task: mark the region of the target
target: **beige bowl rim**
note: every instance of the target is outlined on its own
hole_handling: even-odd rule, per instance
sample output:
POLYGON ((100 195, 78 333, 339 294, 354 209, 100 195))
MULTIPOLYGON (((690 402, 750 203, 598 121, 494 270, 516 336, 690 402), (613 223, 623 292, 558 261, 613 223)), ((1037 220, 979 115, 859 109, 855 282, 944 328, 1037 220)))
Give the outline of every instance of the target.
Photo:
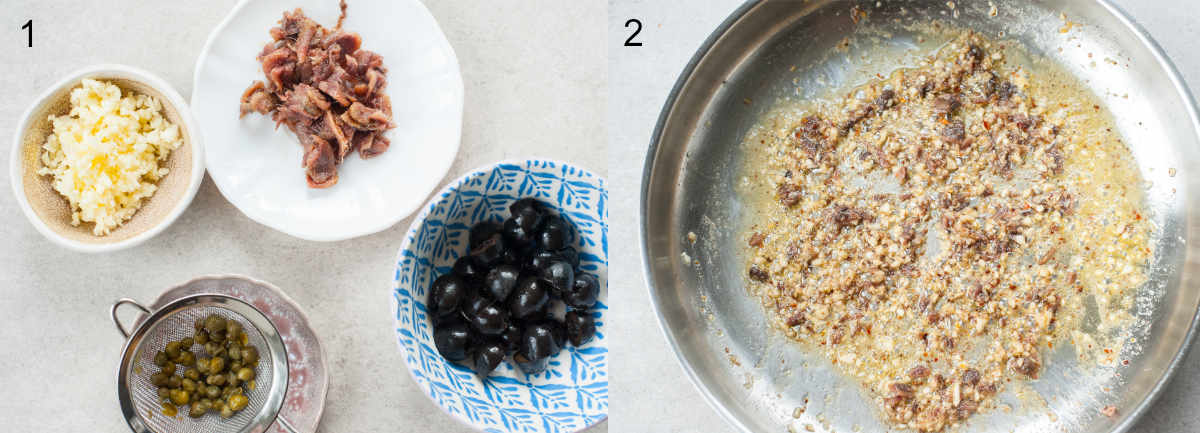
POLYGON ((139 68, 116 64, 97 64, 74 71, 41 92, 23 113, 14 132, 10 160, 10 181, 17 201, 24 214, 34 227, 47 239, 59 245, 75 251, 90 253, 101 253, 125 249, 138 245, 161 232, 178 218, 192 201, 204 177, 204 147, 194 119, 186 101, 169 83, 154 74, 139 68), (97 75, 116 76, 142 83, 160 92, 166 99, 163 103, 174 107, 186 127, 185 143, 190 146, 192 154, 191 175, 187 189, 175 206, 164 218, 149 229, 130 238, 111 243, 85 243, 66 238, 52 230, 33 210, 27 198, 23 184, 24 170, 21 163, 22 141, 26 129, 30 127, 34 111, 62 88, 77 85, 81 79, 97 75))

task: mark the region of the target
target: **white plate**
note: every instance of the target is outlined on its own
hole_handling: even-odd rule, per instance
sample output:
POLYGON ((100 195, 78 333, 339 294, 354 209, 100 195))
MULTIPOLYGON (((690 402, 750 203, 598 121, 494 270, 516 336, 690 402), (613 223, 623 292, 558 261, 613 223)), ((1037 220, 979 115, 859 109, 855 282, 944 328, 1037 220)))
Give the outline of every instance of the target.
POLYGON ((339 13, 337 0, 242 0, 213 32, 197 61, 191 107, 206 142, 208 172, 224 196, 252 220, 288 234, 308 240, 335 241, 370 234, 386 229, 418 209, 451 166, 460 143, 463 105, 463 83, 456 55, 428 10, 418 0, 350 0, 343 29, 361 34, 363 47, 381 54, 388 69, 388 93, 391 98, 395 128, 386 133, 392 144, 385 153, 367 161, 350 154, 339 168, 337 184, 327 189, 309 189, 301 163, 302 151, 295 136, 284 127, 277 129, 271 118, 253 113, 238 119, 240 96, 252 81, 264 79, 256 56, 270 39, 269 32, 286 11, 301 7, 305 14, 328 28, 334 26, 339 13))

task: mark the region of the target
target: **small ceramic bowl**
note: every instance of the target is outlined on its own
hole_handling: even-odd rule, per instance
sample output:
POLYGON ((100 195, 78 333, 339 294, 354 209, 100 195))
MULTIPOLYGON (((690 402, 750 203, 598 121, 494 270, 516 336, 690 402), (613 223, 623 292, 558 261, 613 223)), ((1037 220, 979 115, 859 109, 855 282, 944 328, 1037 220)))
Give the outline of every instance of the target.
POLYGON ((442 189, 423 209, 405 237, 398 256, 392 294, 397 336, 413 379, 439 407, 457 419, 483 432, 559 433, 580 431, 606 418, 608 410, 608 353, 604 322, 607 314, 607 220, 608 200, 605 180, 585 170, 562 162, 534 159, 522 161, 507 161, 475 169, 442 189), (526 375, 506 360, 483 381, 470 368, 445 360, 434 347, 432 326, 426 304, 429 286, 437 276, 450 272, 455 259, 466 253, 468 232, 471 226, 483 220, 501 221, 508 216, 508 205, 519 198, 534 196, 568 220, 575 234, 571 244, 579 248, 581 270, 599 276, 602 288, 600 300, 592 310, 597 330, 595 338, 581 347, 568 346, 551 359, 547 371, 536 375, 526 375))
POLYGON ((161 232, 179 216, 195 196, 204 174, 203 146, 186 102, 166 81, 144 70, 121 65, 106 64, 92 66, 73 72, 43 92, 23 115, 16 129, 10 162, 11 182, 17 201, 27 217, 40 233, 53 242, 76 251, 95 253, 119 250, 137 245, 161 232), (52 130, 51 115, 64 115, 70 111, 70 93, 85 77, 115 83, 125 95, 130 91, 155 97, 162 105, 164 117, 179 127, 183 142, 162 165, 171 171, 157 183, 158 189, 150 198, 143 199, 141 208, 128 220, 105 236, 97 236, 92 233, 93 224, 85 222, 73 227, 69 202, 53 188, 51 176, 39 175, 41 147, 52 130))

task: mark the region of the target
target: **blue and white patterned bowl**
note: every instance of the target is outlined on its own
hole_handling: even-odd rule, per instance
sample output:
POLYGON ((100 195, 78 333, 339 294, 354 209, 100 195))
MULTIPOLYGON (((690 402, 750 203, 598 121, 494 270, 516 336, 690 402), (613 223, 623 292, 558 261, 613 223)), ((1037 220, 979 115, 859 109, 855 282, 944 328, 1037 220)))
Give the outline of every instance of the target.
POLYGON ((607 308, 608 198, 604 179, 582 168, 558 161, 532 159, 523 161, 507 161, 474 170, 442 189, 423 209, 405 237, 398 256, 392 294, 398 340, 415 381, 437 405, 456 418, 480 430, 490 432, 560 433, 580 431, 608 417, 608 353, 604 324, 607 308), (471 369, 445 360, 435 349, 426 302, 429 285, 437 276, 450 272, 455 259, 466 252, 469 227, 483 220, 501 221, 507 217, 509 203, 531 195, 552 206, 574 226, 582 269, 599 277, 602 289, 600 300, 593 309, 597 330, 595 338, 581 349, 570 345, 550 360, 547 372, 529 376, 505 361, 485 381, 477 377, 471 369))

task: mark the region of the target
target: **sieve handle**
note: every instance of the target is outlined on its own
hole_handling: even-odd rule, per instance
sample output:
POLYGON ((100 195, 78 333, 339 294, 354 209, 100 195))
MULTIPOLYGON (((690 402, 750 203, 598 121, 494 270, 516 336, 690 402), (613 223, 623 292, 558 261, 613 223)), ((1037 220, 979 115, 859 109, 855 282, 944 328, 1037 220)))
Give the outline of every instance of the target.
POLYGON ((140 310, 144 313, 149 314, 150 312, 147 308, 143 306, 136 301, 128 298, 122 298, 113 304, 110 310, 111 319, 118 330, 127 340, 131 336, 119 319, 117 315, 118 309, 123 305, 130 305, 140 310))

